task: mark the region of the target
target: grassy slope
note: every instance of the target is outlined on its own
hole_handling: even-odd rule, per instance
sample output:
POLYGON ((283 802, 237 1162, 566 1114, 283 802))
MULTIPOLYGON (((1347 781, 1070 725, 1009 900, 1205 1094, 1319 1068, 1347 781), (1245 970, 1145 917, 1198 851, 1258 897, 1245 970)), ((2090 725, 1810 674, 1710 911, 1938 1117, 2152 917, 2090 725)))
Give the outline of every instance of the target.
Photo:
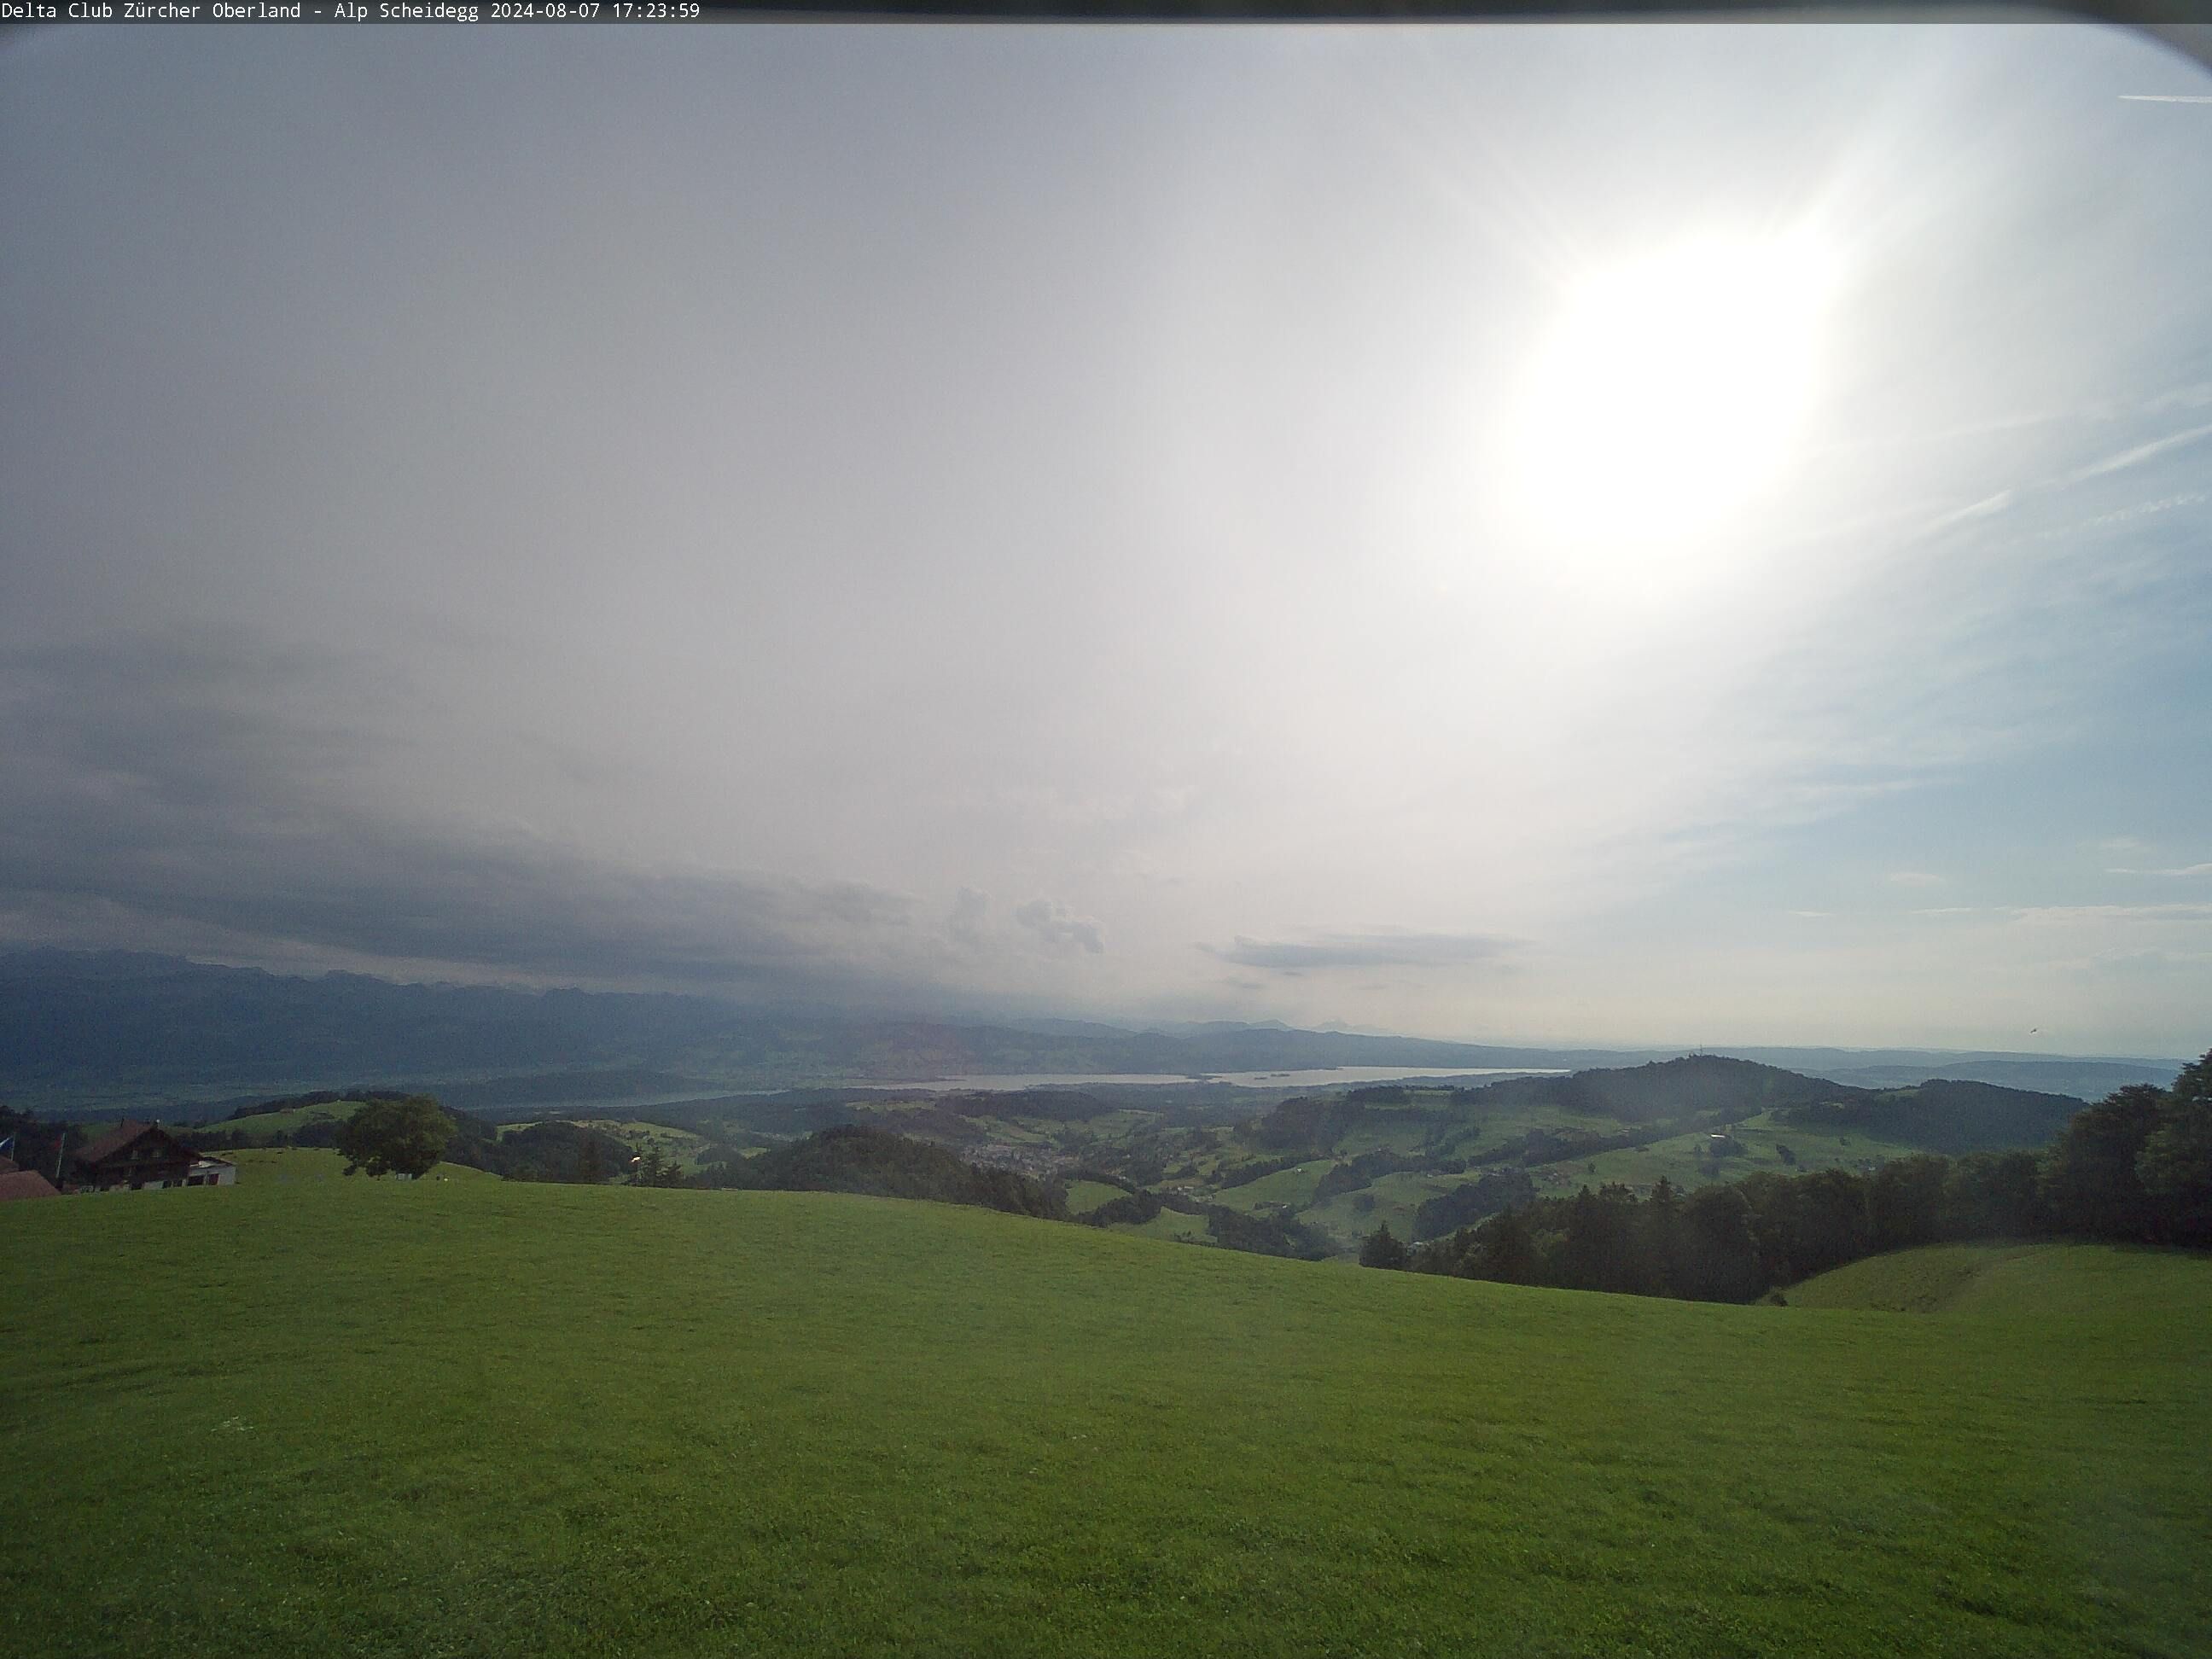
POLYGON ((1402 1172, 1380 1177, 1357 1193, 1340 1194, 1302 1213, 1300 1218, 1347 1249, 1356 1249, 1358 1242, 1379 1225, 1387 1224, 1400 1239, 1411 1241, 1415 1236, 1415 1217, 1421 1202, 1447 1193, 1474 1176, 1402 1172))
MULTIPOLYGON (((633 1155, 643 1155, 649 1147, 657 1147, 664 1158, 690 1170, 696 1170, 704 1162, 701 1155, 708 1144, 706 1138, 696 1133, 636 1120, 581 1116, 567 1120, 606 1133, 631 1148, 633 1155)), ((508 1133, 525 1125, 508 1126, 508 1133)))
POLYGON ((971 1211, 821 1195, 359 1181, 0 1206, 0 1383, 15 1448, 0 1474, 0 1651, 51 1654, 2196 1654, 2212 1647, 2212 1520, 2201 1500, 2212 1346, 2212 1261, 2162 1259, 2155 1273, 2115 1273, 2068 1318, 1919 1319, 1585 1297, 1267 1260, 971 1211))
MULTIPOLYGON (((272 1139, 280 1134, 291 1133, 312 1124, 345 1120, 361 1109, 364 1103, 356 1099, 286 1109, 277 1112, 259 1114, 234 1121, 223 1120, 203 1127, 240 1133, 256 1140, 272 1139)), ((189 1127, 179 1131, 188 1139, 191 1137, 189 1127)))
POLYGON ((2196 1316, 2191 1289, 2212 1273, 2212 1257, 2122 1246, 2046 1243, 1943 1244, 1867 1258, 1790 1287, 1784 1294, 1790 1307, 1979 1314, 2057 1322, 2104 1317, 2107 1303, 2142 1306, 2153 1316, 2161 1291, 2170 1295, 2174 1318, 2196 1316))
POLYGON ((1208 1243, 1212 1237, 1206 1218, 1164 1209, 1158 1215, 1142 1224, 1119 1224, 1109 1231, 1157 1239, 1194 1243, 1208 1243))
POLYGON ((1645 1189, 1663 1175, 1680 1187, 1692 1188, 1763 1171, 1788 1176, 1831 1168, 1857 1169, 1890 1158, 1911 1155, 1917 1148, 1856 1133, 1776 1125, 1771 1113, 1762 1113, 1732 1128, 1740 1153, 1710 1164, 1701 1157, 1709 1131, 1703 1130, 1635 1148, 1598 1154, 1595 1176, 1571 1160, 1551 1168, 1567 1179, 1570 1192, 1576 1182, 1617 1181, 1645 1189), (1786 1164, 1775 1148, 1788 1146, 1798 1161, 1786 1164))
POLYGON ((1105 1183, 1079 1179, 1066 1184, 1066 1200, 1069 1214, 1079 1216, 1127 1195, 1121 1188, 1105 1183))
MULTIPOLYGON (((335 1150, 310 1148, 246 1148, 225 1151, 218 1155, 238 1165, 240 1182, 252 1185, 331 1181, 343 1178, 345 1159, 335 1150)), ((469 1181, 497 1180, 489 1171, 441 1161, 434 1170, 430 1178, 469 1181)))

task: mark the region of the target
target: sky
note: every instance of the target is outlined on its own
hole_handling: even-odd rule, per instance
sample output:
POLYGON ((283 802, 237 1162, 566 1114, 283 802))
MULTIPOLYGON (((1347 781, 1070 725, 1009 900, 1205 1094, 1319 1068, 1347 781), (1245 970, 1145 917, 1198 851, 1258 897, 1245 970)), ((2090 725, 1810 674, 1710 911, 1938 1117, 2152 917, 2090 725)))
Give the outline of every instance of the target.
POLYGON ((719 27, 678 31, 65 30, 17 33, 0 58, 0 944, 152 949, 303 972, 637 988, 917 1013, 1290 1020, 1475 1040, 1942 1046, 2188 1056, 2212 1043, 2212 75, 2147 39, 2091 27, 1845 24, 1746 27, 719 27))

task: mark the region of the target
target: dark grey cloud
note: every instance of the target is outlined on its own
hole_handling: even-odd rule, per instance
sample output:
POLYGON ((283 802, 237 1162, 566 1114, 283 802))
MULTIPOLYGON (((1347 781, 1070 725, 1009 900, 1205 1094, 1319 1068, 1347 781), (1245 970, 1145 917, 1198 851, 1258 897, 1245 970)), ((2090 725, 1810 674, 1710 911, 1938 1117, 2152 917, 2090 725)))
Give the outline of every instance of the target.
POLYGON ((1013 913, 1014 921, 1052 950, 1079 950, 1090 954, 1103 954, 1105 948, 1101 927, 1096 921, 1077 915, 1061 903, 1040 898, 1019 905, 1013 913))
POLYGON ((1229 947, 1203 945, 1198 947, 1223 962, 1290 975, 1314 970, 1397 967, 1424 969, 1457 969, 1494 963, 1518 948, 1519 942, 1499 935, 1382 931, 1378 932, 1319 933, 1302 941, 1262 940, 1239 935, 1229 947))
POLYGON ((931 973, 930 951, 915 940, 909 898, 860 883, 811 883, 715 872, 632 866, 529 835, 438 822, 414 799, 380 799, 349 787, 348 762, 389 749, 389 738, 345 709, 363 707, 360 665, 331 654, 295 653, 221 629, 125 640, 108 646, 19 653, 0 659, 0 720, 14 734, 9 765, 0 771, 0 927, 16 936, 446 964, 495 974, 676 985, 742 995, 863 998, 913 992, 931 973))

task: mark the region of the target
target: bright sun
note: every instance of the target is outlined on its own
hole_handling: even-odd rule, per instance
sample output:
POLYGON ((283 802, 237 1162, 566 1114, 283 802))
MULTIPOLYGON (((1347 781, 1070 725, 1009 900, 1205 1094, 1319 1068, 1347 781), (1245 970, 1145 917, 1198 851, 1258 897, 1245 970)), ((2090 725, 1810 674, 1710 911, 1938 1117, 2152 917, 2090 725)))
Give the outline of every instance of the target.
POLYGON ((1535 356, 1528 387, 1516 409, 1511 449, 1524 510, 1542 532, 1572 542, 1649 548, 1713 532, 1780 480, 1815 392, 1825 313, 1833 286, 1833 264, 1807 235, 1760 240, 1696 240, 1595 276, 1575 288, 1535 356))

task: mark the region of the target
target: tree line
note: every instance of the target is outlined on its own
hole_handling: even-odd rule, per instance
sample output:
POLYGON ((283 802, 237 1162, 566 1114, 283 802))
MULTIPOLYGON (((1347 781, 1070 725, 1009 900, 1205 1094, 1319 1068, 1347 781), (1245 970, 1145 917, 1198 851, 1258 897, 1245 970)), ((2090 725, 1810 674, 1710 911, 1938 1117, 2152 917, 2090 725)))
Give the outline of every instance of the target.
POLYGON ((1937 1242, 1992 1238, 2068 1237, 2212 1247, 2212 1052, 2183 1070, 2170 1090, 2132 1085, 2076 1113, 2047 1150, 1915 1155, 1887 1161, 1868 1175, 1838 1169, 1790 1176, 1765 1172, 1686 1192, 1662 1177, 1644 1196, 1618 1182, 1516 1206, 1416 1247, 1380 1228, 1362 1244, 1362 1264, 1514 1283, 1740 1303, 1869 1255, 1937 1242))

